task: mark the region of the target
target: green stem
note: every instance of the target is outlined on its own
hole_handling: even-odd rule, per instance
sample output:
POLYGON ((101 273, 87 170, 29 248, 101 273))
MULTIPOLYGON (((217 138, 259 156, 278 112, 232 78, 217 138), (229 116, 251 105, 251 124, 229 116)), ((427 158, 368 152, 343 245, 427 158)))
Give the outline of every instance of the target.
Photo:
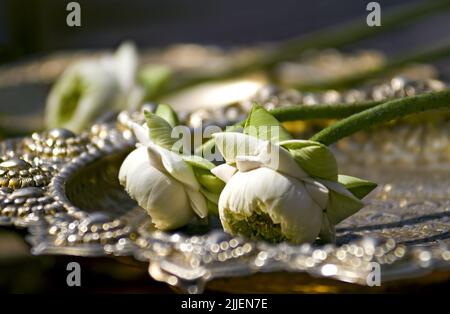
POLYGON ((358 131, 405 116, 411 114, 429 110, 445 108, 450 108, 450 91, 443 91, 441 92, 427 93, 418 96, 393 100, 366 110, 339 121, 331 126, 324 129, 313 136, 310 140, 317 141, 329 145, 337 141, 358 131))
MULTIPOLYGON (((336 104, 318 104, 310 106, 304 105, 292 105, 273 109, 269 111, 274 117, 281 122, 320 119, 340 119, 376 106, 384 102, 382 101, 370 101, 366 102, 349 104, 348 103, 336 104)), ((200 154, 205 151, 210 151, 214 145, 214 139, 210 139, 196 149, 196 154, 200 154)), ((226 131, 230 132, 235 131, 244 125, 245 119, 230 127, 228 127, 226 131)))
POLYGON ((302 120, 327 119, 340 119, 376 106, 384 102, 385 101, 366 101, 368 102, 356 103, 328 104, 304 105, 295 105, 276 108, 269 111, 276 119, 282 122, 302 120))
POLYGON ((413 5, 403 6, 387 14, 383 15, 383 27, 368 27, 360 17, 353 22, 340 27, 333 27, 328 29, 317 31, 305 36, 287 42, 271 52, 255 58, 247 62, 211 75, 197 75, 185 78, 159 91, 154 97, 158 98, 164 95, 178 91, 201 83, 227 79, 253 72, 257 70, 268 70, 280 62, 298 57, 300 53, 310 49, 338 48, 351 43, 377 35, 415 21, 419 20, 437 12, 450 9, 450 0, 435 0, 413 5))
POLYGON ((310 91, 315 91, 329 89, 342 90, 357 85, 359 85, 371 79, 379 78, 381 76, 389 74, 411 63, 423 63, 438 60, 450 56, 450 44, 445 45, 412 53, 404 56, 400 56, 395 58, 391 61, 376 68, 368 70, 364 72, 355 74, 349 77, 342 79, 335 79, 328 81, 315 84, 305 84, 297 85, 296 88, 303 91, 307 90, 310 91))

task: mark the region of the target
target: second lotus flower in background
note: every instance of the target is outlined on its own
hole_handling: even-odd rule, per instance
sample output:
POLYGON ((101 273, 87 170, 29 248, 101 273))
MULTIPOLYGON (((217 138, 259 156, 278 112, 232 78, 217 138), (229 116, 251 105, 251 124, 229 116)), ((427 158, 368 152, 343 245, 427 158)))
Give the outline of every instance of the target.
POLYGON ((137 85, 136 76, 138 65, 138 56, 135 46, 129 43, 123 43, 114 54, 108 54, 97 59, 81 60, 68 67, 52 88, 48 97, 46 107, 46 124, 48 128, 65 128, 75 132, 79 132, 88 127, 103 113, 120 109, 131 109, 139 106, 144 93, 141 87, 137 85))

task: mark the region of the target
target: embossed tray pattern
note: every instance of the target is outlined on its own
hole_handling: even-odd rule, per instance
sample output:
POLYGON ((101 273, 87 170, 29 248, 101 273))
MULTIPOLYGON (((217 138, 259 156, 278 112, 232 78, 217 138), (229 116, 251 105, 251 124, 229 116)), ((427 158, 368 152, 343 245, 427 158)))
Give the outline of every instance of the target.
MULTIPOLYGON (((448 273, 450 269, 450 221, 450 162, 447 154, 449 147, 449 122, 442 122, 433 128, 440 130, 440 137, 423 141, 431 129, 421 128, 418 132, 414 125, 398 125, 390 132, 369 132, 347 139, 334 148, 340 161, 343 172, 367 178, 381 184, 367 199, 365 208, 337 226, 337 245, 306 245, 295 246, 284 243, 276 245, 233 237, 220 231, 220 222, 212 219, 209 226, 197 227, 189 226, 177 232, 165 233, 154 229, 148 216, 126 194, 118 183, 117 174, 121 162, 134 145, 132 133, 119 123, 93 125, 90 131, 78 136, 64 130, 55 130, 34 134, 30 137, 3 142, 0 148, 2 187, 0 191, 1 224, 28 228, 33 254, 63 254, 89 256, 132 256, 141 261, 150 262, 149 272, 152 277, 191 293, 201 292, 208 283, 218 279, 248 276, 254 274, 287 272, 301 276, 306 275, 318 279, 330 279, 332 284, 351 283, 350 287, 364 287, 373 261, 381 264, 382 284, 438 272, 448 273), (439 163, 427 161, 428 149, 441 149, 432 152, 431 156, 442 155, 439 163), (396 156, 381 144, 368 147, 368 143, 382 143, 399 148, 396 156), (419 145, 421 153, 408 150, 419 145), (385 141, 379 136, 389 136, 389 142, 385 141)), ((283 290, 290 291, 289 280, 283 290)))

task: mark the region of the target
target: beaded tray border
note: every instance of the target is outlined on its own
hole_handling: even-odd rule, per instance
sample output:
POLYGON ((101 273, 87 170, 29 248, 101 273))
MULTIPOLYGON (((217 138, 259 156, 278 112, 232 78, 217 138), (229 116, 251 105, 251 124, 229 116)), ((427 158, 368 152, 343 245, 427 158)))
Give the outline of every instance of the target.
MULTIPOLYGON (((134 146, 135 142, 131 132, 121 123, 122 115, 118 122, 96 124, 89 131, 77 136, 66 130, 57 129, 34 134, 30 137, 6 141, 0 144, 0 224, 27 227, 33 254, 60 254, 90 256, 132 256, 141 261, 150 262, 149 272, 152 277, 190 293, 200 293, 212 279, 244 276, 259 273, 291 272, 366 286, 368 277, 374 269, 374 262, 381 266, 382 283, 428 274, 432 272, 450 270, 450 198, 450 170, 449 163, 438 169, 426 167, 422 169, 407 166, 397 170, 378 165, 369 174, 382 184, 369 198, 364 209, 337 226, 338 245, 303 245, 295 246, 284 243, 276 245, 233 237, 215 229, 206 233, 194 234, 188 229, 173 233, 165 233, 153 229, 149 217, 128 198, 117 182, 117 172, 120 161, 134 146)), ((358 150, 357 141, 349 138, 353 150, 358 150)), ((337 155, 345 155, 345 151, 338 147, 337 155)), ((366 166, 355 171, 368 171, 366 166)))

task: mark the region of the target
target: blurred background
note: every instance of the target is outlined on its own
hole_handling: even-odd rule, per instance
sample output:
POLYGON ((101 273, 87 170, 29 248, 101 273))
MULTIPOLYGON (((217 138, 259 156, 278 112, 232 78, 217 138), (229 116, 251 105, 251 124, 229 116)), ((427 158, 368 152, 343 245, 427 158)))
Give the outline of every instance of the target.
MULTIPOLYGON (((132 40, 141 51, 153 51, 166 48, 174 44, 196 44, 220 47, 226 49, 251 46, 256 44, 278 42, 350 21, 360 20, 362 25, 366 23, 366 5, 371 1, 357 0, 336 1, 328 0, 292 0, 274 1, 252 0, 149 0, 77 0, 81 7, 81 27, 67 27, 66 22, 66 0, 0 0, 0 139, 25 134, 42 127, 42 121, 34 117, 42 115, 49 89, 66 64, 80 52, 84 55, 114 49, 125 40, 132 40), (42 71, 41 64, 46 64, 46 68, 42 71)), ((121 283, 120 291, 155 292, 166 292, 171 291, 164 285, 152 282, 146 274, 146 265, 124 260, 101 259, 97 260, 65 257, 34 257, 29 254, 29 247, 24 240, 26 232, 10 228, 0 228, 0 292, 39 292, 66 289, 64 268, 68 261, 79 261, 86 274, 82 288, 89 291, 116 291, 117 283, 121 283)), ((352 52, 361 49, 375 49, 385 53, 387 57, 430 45, 436 42, 450 39, 450 12, 442 12, 420 22, 344 47, 343 52, 352 52)), ((382 15, 390 9, 425 1, 397 0, 379 0, 382 15)), ((450 60, 446 59, 435 63, 440 79, 450 80, 450 60)), ((433 289, 446 289, 443 285, 433 289)))
MULTIPOLYGON (((66 24, 66 5, 71 1, 65 0, 1 0, 0 5, 0 39, 1 63, 10 62, 43 55, 60 50, 112 48, 125 40, 132 40, 141 48, 163 47, 175 43, 194 43, 227 47, 284 40, 326 27, 357 19, 364 23, 367 15, 366 6, 370 1, 354 0, 339 1, 325 0, 312 1, 298 0, 269 1, 265 0, 217 0, 213 1, 203 0, 190 1, 184 0, 131 0, 127 1, 113 0, 79 0, 82 12, 82 26, 70 28, 66 24)), ((447 36, 450 25, 450 17, 449 12, 433 16, 431 20, 424 21, 413 26, 393 32, 387 37, 362 42, 358 44, 366 48, 377 48, 389 53, 426 44, 447 36)), ((424 1, 398 0, 379 0, 383 16, 390 9, 406 4, 411 5, 424 1)))
MULTIPOLYGON (((352 0, 341 1, 323 0, 314 1, 300 0, 267 1, 255 0, 240 1, 234 0, 198 1, 174 0, 130 0, 125 2, 117 0, 80 0, 82 27, 67 27, 66 22, 68 0, 0 0, 0 113, 34 113, 42 111, 50 84, 61 70, 57 61, 67 57, 64 53, 116 48, 123 40, 131 40, 141 49, 153 49, 181 43, 193 43, 205 45, 216 45, 226 48, 272 42, 277 42, 350 21, 359 20, 364 24, 367 15, 366 6, 370 1, 352 0), (49 59, 56 61, 43 70, 35 64, 49 59), (47 74, 39 75, 40 71, 47 74)), ((381 50, 388 56, 427 46, 432 43, 449 37, 450 21, 450 12, 443 12, 413 24, 376 37, 353 44, 343 49, 350 51, 361 48, 381 50)), ((379 0, 382 16, 392 8, 426 2, 405 0, 379 0)), ((443 79, 450 76, 450 62, 439 62, 437 66, 443 79)))
MULTIPOLYGON (((215 45, 226 48, 272 42, 277 42, 350 21, 359 20, 364 24, 367 16, 366 5, 371 1, 351 0, 342 1, 322 0, 315 1, 301 0, 267 1, 257 0, 240 1, 236 0, 195 1, 177 0, 127 0, 78 0, 81 7, 81 27, 67 27, 66 22, 68 0, 0 0, 0 112, 6 113, 29 112, 42 110, 50 83, 59 69, 56 65, 53 72, 47 68, 50 76, 33 80, 39 73, 39 68, 31 66, 52 56, 56 61, 63 53, 83 50, 113 49, 126 39, 136 43, 139 49, 163 48, 173 44, 188 43, 215 45), (27 70, 28 64, 29 77, 19 78, 11 74, 11 67, 18 72, 27 70)), ((347 46, 344 50, 352 51, 359 48, 380 50, 389 56, 423 47, 440 40, 449 39, 450 12, 443 12, 408 26, 347 46)), ((405 0, 379 0, 382 16, 392 8, 426 2, 405 0)), ((449 62, 439 62, 437 66, 443 79, 448 78, 450 74, 449 62)))

